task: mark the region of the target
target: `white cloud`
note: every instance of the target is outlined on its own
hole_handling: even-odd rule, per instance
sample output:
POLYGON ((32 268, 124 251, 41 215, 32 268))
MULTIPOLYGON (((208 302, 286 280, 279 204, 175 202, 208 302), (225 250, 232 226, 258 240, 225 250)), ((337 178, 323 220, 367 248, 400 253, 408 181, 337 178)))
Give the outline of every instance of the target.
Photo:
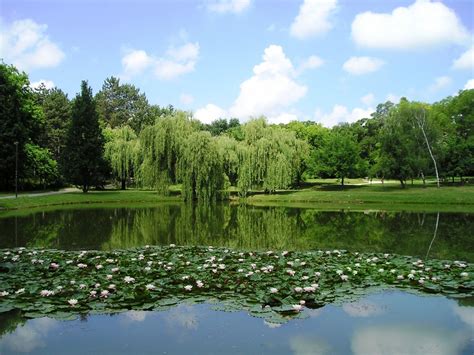
POLYGON ((30 19, 26 19, 13 22, 12 24, 3 28, 0 33, 0 51, 5 62, 10 63, 22 70, 31 70, 39 68, 46 68, 58 66, 65 57, 64 53, 59 46, 51 41, 46 33, 48 26, 44 24, 39 24, 30 19))
POLYGON ((326 127, 332 127, 338 124, 343 123, 352 123, 363 118, 369 118, 371 113, 372 113, 376 110, 370 107, 368 108, 354 108, 351 112, 346 106, 340 105, 335 105, 330 113, 323 113, 320 109, 316 110, 315 115, 315 120, 321 124, 326 127))
POLYGON ((233 13, 237 14, 242 12, 250 6, 251 0, 208 0, 207 3, 207 9, 212 12, 223 13, 233 13))
POLYGON ((373 104, 375 100, 375 97, 373 93, 368 93, 368 94, 362 97, 361 100, 361 101, 364 105, 369 106, 373 104))
POLYGON ((290 34, 296 38, 303 39, 323 34, 329 31, 334 26, 330 21, 331 15, 335 12, 337 5, 337 0, 304 0, 303 4, 300 7, 299 12, 292 24, 290 30, 290 34))
POLYGON ((122 59, 122 65, 124 74, 121 76, 128 78, 133 76, 138 75, 145 71, 153 62, 153 59, 143 50, 130 50, 122 59))
POLYGON ((356 329, 352 338, 351 347, 353 353, 357 355, 362 354, 414 354, 429 354, 433 355, 442 354, 459 354, 464 347, 469 341, 469 334, 428 327, 417 327, 405 324, 400 325, 385 325, 369 326, 356 329))
POLYGON ((384 65, 383 61, 377 58, 369 57, 350 57, 343 65, 343 69, 347 72, 354 75, 362 75, 377 71, 384 65))
POLYGON ((453 310, 456 315, 466 324, 471 328, 474 330, 474 307, 467 306, 467 307, 457 305, 459 304, 454 304, 453 306, 453 310))
POLYGON ((297 72, 298 75, 302 73, 307 70, 315 69, 320 67, 324 64, 324 60, 314 54, 303 61, 299 66, 297 72))
POLYGON ((452 83, 452 79, 450 77, 446 76, 442 76, 436 78, 434 83, 428 87, 429 91, 434 92, 436 92, 443 89, 447 87, 452 83))
POLYGON ((0 340, 0 354, 6 349, 6 353, 28 353, 46 346, 46 339, 51 330, 58 327, 57 326, 59 322, 50 318, 44 317, 39 319, 30 320, 24 325, 17 327, 13 332, 9 333, 7 332, 0 340))
POLYGON ((358 301, 360 302, 345 303, 342 307, 345 313, 352 317, 372 317, 380 315, 386 312, 385 311, 384 308, 374 303, 366 301, 358 301))
POLYGON ((455 12, 442 3, 428 0, 419 0, 407 7, 398 7, 390 13, 381 13, 365 12, 357 15, 352 24, 352 37, 355 42, 362 47, 405 50, 424 48, 447 44, 465 44, 469 39, 469 33, 462 24, 461 20, 456 16, 455 12))
POLYGON ((177 47, 171 46, 166 52, 165 56, 157 58, 149 55, 143 50, 134 50, 128 51, 126 55, 122 58, 122 63, 123 73, 119 76, 125 80, 128 80, 137 75, 143 74, 147 69, 152 68, 156 77, 163 80, 170 80, 187 73, 193 72, 199 55, 200 44, 188 42, 181 46, 177 47))
POLYGON ((293 66, 291 62, 286 56, 281 46, 275 45, 271 45, 265 49, 262 62, 253 68, 254 75, 245 81, 240 86, 240 91, 239 95, 230 109, 231 116, 241 118, 248 118, 252 116, 266 115, 273 116, 280 114, 283 109, 296 102, 306 95, 307 87, 299 84, 294 79, 296 74, 293 66))
POLYGON ((194 97, 192 95, 183 93, 183 94, 180 95, 180 102, 185 105, 189 105, 193 103, 194 101, 194 97))
POLYGON ((474 71, 474 46, 473 46, 454 61, 452 65, 453 69, 464 69, 474 71))
POLYGON ((328 342, 324 339, 313 336, 304 336, 298 335, 290 337, 290 347, 293 354, 298 355, 316 355, 333 354, 334 350, 328 342))
POLYGON ((464 90, 474 89, 474 79, 469 79, 471 80, 468 80, 464 87, 464 90))
POLYGON ((226 111, 218 106, 217 106, 213 104, 208 104, 204 107, 200 108, 194 113, 194 117, 204 123, 208 124, 217 119, 222 118, 228 116, 226 111))
POLYGON ((30 83, 30 87, 34 89, 38 89, 41 85, 42 84, 44 85, 46 89, 53 89, 55 86, 54 82, 50 80, 46 80, 42 79, 41 80, 34 82, 30 83))
POLYGON ((296 114, 284 112, 274 116, 268 117, 268 122, 274 124, 286 124, 292 121, 296 121, 298 118, 296 114))

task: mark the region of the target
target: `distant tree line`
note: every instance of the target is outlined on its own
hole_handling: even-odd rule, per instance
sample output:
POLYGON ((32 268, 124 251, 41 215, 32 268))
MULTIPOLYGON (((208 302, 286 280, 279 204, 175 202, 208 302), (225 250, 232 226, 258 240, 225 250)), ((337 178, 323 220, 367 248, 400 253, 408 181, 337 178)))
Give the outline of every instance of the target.
POLYGON ((31 88, 27 75, 6 64, 0 64, 0 190, 8 190, 14 188, 15 168, 15 142, 18 142, 19 177, 22 189, 74 184, 86 192, 92 188, 103 188, 107 183, 114 182, 123 189, 130 185, 157 190, 166 194, 170 185, 181 184, 182 196, 187 200, 211 201, 224 197, 231 187, 244 197, 252 190, 262 190, 268 193, 297 186, 309 178, 338 178, 343 186, 346 178, 362 177, 399 180, 403 188, 412 179, 436 175, 439 180, 452 180, 474 175, 474 90, 465 90, 431 105, 402 98, 397 105, 389 101, 378 105, 372 116, 350 124, 341 124, 330 129, 312 121, 272 125, 262 116, 241 124, 238 119, 218 119, 208 125, 192 118, 192 114, 169 106, 150 105, 144 93, 131 84, 124 84, 114 77, 107 78, 99 92, 94 96, 86 81, 82 82, 80 91, 72 101, 61 89, 31 88))

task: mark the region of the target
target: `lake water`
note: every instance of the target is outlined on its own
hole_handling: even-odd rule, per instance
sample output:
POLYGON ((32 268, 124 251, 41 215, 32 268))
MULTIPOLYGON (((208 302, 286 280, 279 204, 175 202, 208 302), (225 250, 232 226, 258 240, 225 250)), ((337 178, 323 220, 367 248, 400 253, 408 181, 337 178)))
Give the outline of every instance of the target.
MULTIPOLYGON (((378 354, 474 354, 474 299, 449 299, 443 296, 421 296, 398 291, 388 291, 369 295, 354 303, 348 303, 341 306, 329 305, 317 310, 305 310, 309 318, 293 320, 283 325, 272 324, 243 312, 216 312, 210 304, 179 305, 167 311, 157 312, 132 311, 115 315, 96 315, 73 321, 60 321, 47 318, 24 320, 16 311, 0 314, 0 353, 38 353, 45 354, 82 353, 113 354, 124 353, 235 354, 288 354, 378 354)), ((149 245, 210 245, 241 249, 276 250, 346 249, 352 251, 385 252, 439 259, 474 261, 474 215, 467 213, 350 212, 295 208, 218 205, 211 207, 166 204, 152 207, 73 208, 42 211, 38 210, 26 215, 0 216, 0 248, 25 246, 72 250, 79 249, 113 250, 149 245)))

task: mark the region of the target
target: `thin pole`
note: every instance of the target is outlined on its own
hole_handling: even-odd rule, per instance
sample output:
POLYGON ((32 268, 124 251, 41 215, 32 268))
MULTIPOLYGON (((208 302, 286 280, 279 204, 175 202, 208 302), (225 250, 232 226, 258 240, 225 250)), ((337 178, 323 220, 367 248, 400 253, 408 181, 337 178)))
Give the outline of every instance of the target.
POLYGON ((18 142, 13 143, 15 144, 15 198, 18 198, 18 142))

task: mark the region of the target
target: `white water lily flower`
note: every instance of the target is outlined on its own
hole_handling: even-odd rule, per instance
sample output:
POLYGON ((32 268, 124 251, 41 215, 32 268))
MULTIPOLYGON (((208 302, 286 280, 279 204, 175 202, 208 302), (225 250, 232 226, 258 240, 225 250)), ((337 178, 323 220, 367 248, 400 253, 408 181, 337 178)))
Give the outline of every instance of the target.
POLYGON ((224 264, 219 264, 219 269, 223 270, 224 269, 226 268, 226 265, 224 264))
POLYGON ((391 269, 390 272, 392 273, 396 273, 397 270, 395 269, 391 269))
POLYGON ((292 305, 293 310, 297 311, 298 312, 302 310, 303 306, 300 304, 295 304, 297 305, 292 305))
POLYGON ((107 290, 102 290, 100 296, 100 297, 105 298, 107 298, 109 294, 109 291, 107 290))
POLYGON ((303 288, 299 287, 295 287, 294 290, 295 292, 299 293, 303 292, 303 288))
POLYGON ((25 288, 20 288, 22 289, 18 289, 15 293, 16 294, 21 294, 25 292, 25 288))
POLYGON ((109 258, 105 260, 107 261, 105 262, 110 263, 114 263, 114 260, 109 258))
POLYGON ((145 271, 150 271, 151 269, 151 268, 147 266, 147 267, 144 268, 145 271))
POLYGON ((188 261, 184 264, 186 265, 190 265, 191 263, 192 262, 188 261))
POLYGON ((360 267, 361 266, 360 263, 355 263, 354 267, 355 266, 356 267, 360 267))
POLYGON ((125 282, 127 283, 131 283, 135 282, 135 278, 129 276, 125 276, 124 279, 125 282))
POLYGON ((97 266, 96 264, 96 269, 99 270, 103 268, 103 265, 99 264, 97 266))
POLYGON ((431 280, 434 281, 438 281, 438 278, 436 277, 432 277, 431 280))
POLYGON ((77 267, 81 269, 87 268, 87 264, 86 264, 81 263, 77 264, 77 267))
POLYGON ((278 292, 278 289, 273 287, 271 288, 270 289, 270 293, 273 293, 271 294, 276 293, 278 292))
POLYGON ((114 273, 119 271, 119 269, 117 266, 116 268, 112 268, 111 271, 114 272, 114 273))
POLYGON ((204 283, 200 280, 198 280, 197 279, 196 284, 198 288, 202 288, 204 285, 204 283))
POLYGON ((52 295, 54 295, 54 291, 48 290, 42 290, 40 293, 40 295, 44 297, 48 297, 52 295))
POLYGON ((411 280, 414 279, 415 275, 411 273, 409 274, 408 275, 407 277, 411 280))
POLYGON ((239 262, 243 262, 245 260, 243 258, 239 258, 238 260, 239 262))
POLYGON ((316 289, 314 287, 310 286, 306 286, 305 288, 304 286, 304 291, 307 292, 314 292, 316 289))
POLYGON ((113 277, 113 275, 109 274, 106 275, 107 280, 111 280, 113 277))
POLYGON ((310 285, 312 286, 311 287, 315 288, 313 289, 318 289, 319 288, 319 284, 315 283, 310 285))
POLYGON ((286 271, 289 275, 294 276, 295 275, 295 271, 291 269, 287 269, 286 271))
POLYGON ((69 305, 73 307, 78 303, 77 299, 69 299, 68 301, 69 305))
POLYGON ((343 275, 340 276, 342 281, 348 281, 349 277, 349 276, 343 274, 343 275))
POLYGON ((146 287, 146 289, 150 291, 151 290, 155 290, 156 288, 156 286, 152 284, 147 284, 146 287))
POLYGON ((101 284, 99 283, 97 283, 93 286, 96 288, 100 288, 101 284))
POLYGON ((338 275, 342 275, 343 273, 343 271, 341 270, 336 270, 336 272, 338 275))
POLYGON ((378 271, 381 273, 383 273, 385 270, 382 268, 381 267, 378 271))
POLYGON ((168 246, 172 247, 176 247, 176 245, 175 244, 171 244, 168 246))
POLYGON ((115 290, 116 289, 116 285, 114 284, 110 284, 108 287, 108 289, 115 290))
POLYGON ((90 291, 90 293, 89 293, 91 297, 95 297, 97 293, 97 291, 93 290, 94 291, 90 291))
POLYGON ((237 271, 240 273, 244 271, 243 269, 238 269, 237 271))
POLYGON ((321 273, 319 272, 315 272, 315 276, 319 278, 321 275, 321 273))
POLYGON ((418 282, 420 284, 424 284, 424 279, 419 279, 418 282))
POLYGON ((186 280, 190 278, 188 277, 190 276, 186 275, 182 277, 182 280, 186 280))
POLYGON ((459 275, 462 277, 467 277, 470 275, 466 272, 463 272, 459 275))
POLYGON ((9 295, 9 292, 5 291, 1 291, 3 292, 0 292, 0 296, 4 297, 9 295))
POLYGON ((86 285, 85 284, 81 284, 80 283, 79 288, 82 289, 86 288, 86 285))
POLYGON ((193 287, 192 285, 187 285, 183 287, 185 288, 184 289, 187 291, 191 291, 193 287))
POLYGON ((303 275, 302 280, 307 280, 310 278, 308 276, 304 276, 303 275))
POLYGON ((59 264, 53 262, 53 263, 50 264, 50 268, 55 270, 59 268, 59 264))
POLYGON ((352 272, 353 275, 357 275, 359 273, 355 270, 353 271, 352 272))
POLYGON ((384 258, 388 258, 389 256, 388 252, 387 254, 386 252, 384 255, 384 258))
POLYGON ((283 256, 286 256, 289 252, 288 251, 284 251, 280 254, 283 256))
POLYGON ((399 280, 403 280, 404 278, 404 276, 402 275, 398 275, 397 278, 399 280))

